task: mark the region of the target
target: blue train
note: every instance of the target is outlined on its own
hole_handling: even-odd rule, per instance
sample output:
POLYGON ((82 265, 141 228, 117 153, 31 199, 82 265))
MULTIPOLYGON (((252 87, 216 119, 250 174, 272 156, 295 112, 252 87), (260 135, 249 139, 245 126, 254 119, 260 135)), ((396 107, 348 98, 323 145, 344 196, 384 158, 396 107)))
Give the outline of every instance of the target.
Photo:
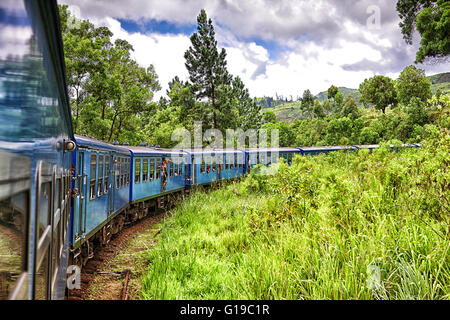
MULTIPOLYGON (((96 246, 105 244, 127 224, 137 220, 162 207, 169 205, 174 198, 182 196, 194 187, 242 177, 258 164, 270 165, 284 158, 290 165, 295 155, 312 156, 337 151, 345 152, 378 148, 378 145, 362 146, 238 149, 201 149, 177 150, 143 145, 131 146, 111 144, 85 136, 74 135, 67 89, 58 10, 55 1, 23 0, 0 2, 0 28, 8 28, 8 32, 0 32, 2 48, 0 55, 0 299, 62 299, 67 296, 67 270, 69 265, 84 265, 92 257, 96 246)), ((419 147, 419 145, 404 145, 404 147, 419 147)))

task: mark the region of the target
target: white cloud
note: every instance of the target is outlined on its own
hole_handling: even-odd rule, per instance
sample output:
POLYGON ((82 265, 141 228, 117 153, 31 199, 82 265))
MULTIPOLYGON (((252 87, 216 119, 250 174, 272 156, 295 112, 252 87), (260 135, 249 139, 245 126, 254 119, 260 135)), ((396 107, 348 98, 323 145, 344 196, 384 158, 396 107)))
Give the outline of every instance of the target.
MULTIPOLYGON (((396 77, 403 68, 413 63, 418 45, 407 46, 403 40, 398 25, 399 19, 395 10, 395 4, 390 0, 344 0, 340 1, 322 0, 285 0, 281 1, 261 0, 238 1, 232 0, 175 0, 167 1, 151 0, 111 1, 63 0, 62 3, 71 3, 78 6, 81 17, 90 19, 95 25, 107 25, 117 38, 128 40, 135 49, 133 56, 140 65, 146 67, 153 63, 163 89, 155 97, 165 95, 168 83, 175 75, 185 80, 189 77, 185 67, 184 53, 190 45, 189 37, 183 34, 129 33, 121 27, 118 18, 131 19, 138 23, 151 19, 177 24, 195 25, 197 16, 201 8, 205 8, 209 17, 213 18, 219 47, 226 47, 229 72, 236 76, 240 76, 253 96, 273 95, 277 93, 287 97, 301 95, 304 89, 309 89, 315 94, 333 85, 357 88, 363 80, 376 74, 382 74, 396 77), (371 5, 380 6, 381 26, 377 29, 369 29, 366 23, 368 17, 367 8, 371 5), (257 39, 279 44, 275 53, 257 43, 257 39)), ((429 74, 449 70, 450 63, 439 66, 422 66, 429 74)))

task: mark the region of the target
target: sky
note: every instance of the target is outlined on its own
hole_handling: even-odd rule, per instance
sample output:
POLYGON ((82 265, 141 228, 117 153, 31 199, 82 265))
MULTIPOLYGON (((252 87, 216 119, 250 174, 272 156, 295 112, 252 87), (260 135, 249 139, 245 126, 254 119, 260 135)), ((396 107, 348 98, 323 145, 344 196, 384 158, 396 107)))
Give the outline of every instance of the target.
MULTIPOLYGON (((97 26, 107 26, 114 34, 113 38, 126 39, 134 48, 133 57, 143 68, 153 64, 162 88, 155 96, 155 100, 166 95, 169 81, 177 76, 182 80, 188 80, 188 73, 185 67, 184 53, 190 46, 190 36, 196 31, 198 15, 202 7, 213 21, 219 49, 225 48, 227 55, 227 66, 230 73, 241 78, 252 96, 282 96, 295 99, 308 89, 314 94, 327 90, 331 85, 356 88, 366 79, 376 75, 383 75, 396 79, 405 67, 414 63, 421 36, 415 33, 413 45, 407 45, 403 39, 399 25, 400 20, 395 9, 396 1, 392 0, 166 0, 59 0, 58 4, 68 4, 71 11, 78 17, 89 20, 97 26)), ((450 71, 450 62, 420 64, 416 65, 425 70, 427 75, 450 71)))

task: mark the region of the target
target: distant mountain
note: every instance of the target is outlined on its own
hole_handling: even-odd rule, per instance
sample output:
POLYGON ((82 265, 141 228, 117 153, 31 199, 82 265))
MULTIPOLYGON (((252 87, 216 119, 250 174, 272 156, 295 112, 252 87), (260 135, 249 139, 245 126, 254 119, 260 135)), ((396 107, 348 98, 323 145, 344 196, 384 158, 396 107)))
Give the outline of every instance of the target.
POLYGON ((450 94, 450 72, 446 72, 448 73, 442 73, 427 77, 431 80, 432 86, 431 88, 434 95, 436 93, 437 89, 441 89, 442 94, 450 94))
POLYGON ((428 76, 428 77, 432 84, 439 84, 446 83, 450 83, 450 72, 446 72, 448 73, 442 73, 431 76, 428 76))

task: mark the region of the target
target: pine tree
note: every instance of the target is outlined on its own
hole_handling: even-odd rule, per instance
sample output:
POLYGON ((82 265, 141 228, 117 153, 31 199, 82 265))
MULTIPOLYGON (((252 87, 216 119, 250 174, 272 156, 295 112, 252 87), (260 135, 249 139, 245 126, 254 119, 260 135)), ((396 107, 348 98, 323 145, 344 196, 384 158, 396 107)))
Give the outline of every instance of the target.
POLYGON ((198 25, 197 30, 190 38, 192 44, 186 52, 184 56, 186 60, 185 65, 189 73, 189 78, 193 88, 196 99, 207 98, 210 103, 204 105, 209 106, 205 113, 206 116, 212 116, 212 123, 214 128, 219 128, 220 124, 218 123, 217 114, 220 113, 220 106, 218 103, 218 91, 222 85, 230 85, 232 76, 228 72, 226 66, 226 51, 222 48, 219 54, 217 47, 217 42, 215 39, 215 34, 212 20, 207 18, 206 12, 203 8, 197 18, 198 25))

